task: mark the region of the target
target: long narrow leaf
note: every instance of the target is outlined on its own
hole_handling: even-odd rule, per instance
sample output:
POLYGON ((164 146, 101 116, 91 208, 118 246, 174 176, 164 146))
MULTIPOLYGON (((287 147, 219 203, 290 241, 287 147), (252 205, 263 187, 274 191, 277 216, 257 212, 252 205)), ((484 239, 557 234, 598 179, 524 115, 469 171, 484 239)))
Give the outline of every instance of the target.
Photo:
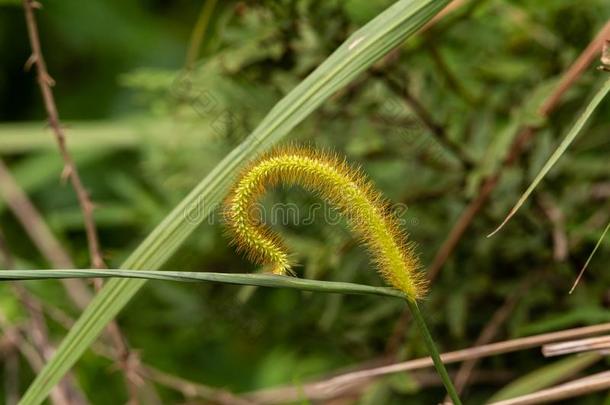
POLYGON ((488 237, 492 236, 500 230, 511 219, 530 196, 534 190, 579 134, 592 114, 610 90, 610 80, 607 80, 601 87, 591 100, 583 112, 578 118, 573 126, 557 148, 544 165, 530 185, 517 202, 503 221, 488 237))
POLYGON ((125 278, 151 280, 158 280, 182 282, 213 282, 242 285, 250 285, 264 287, 287 288, 308 291, 334 293, 378 295, 401 298, 405 298, 404 294, 396 289, 385 287, 379 287, 343 282, 338 282, 303 279, 292 277, 267 274, 199 272, 163 271, 112 269, 50 269, 36 270, 6 270, 0 271, 0 280, 4 281, 25 280, 38 280, 80 278, 125 278))
MULTIPOLYGON (((225 157, 156 228, 120 267, 131 269, 159 269, 182 243, 211 212, 222 199, 236 171, 249 160, 278 142, 293 128, 323 102, 380 58, 398 45, 434 16, 447 4, 449 0, 400 0, 355 33, 323 63, 275 106, 246 140, 225 157)), ((37 404, 44 400, 52 388, 73 365, 102 330, 130 300, 146 281, 129 279, 115 279, 108 282, 84 312, 62 342, 54 356, 32 383, 22 399, 21 404, 37 404)))
POLYGON ((571 295, 578 284, 589 264, 595 254, 600 246, 610 228, 610 221, 606 226, 598 240, 594 248, 583 266, 580 271, 569 292, 571 295))

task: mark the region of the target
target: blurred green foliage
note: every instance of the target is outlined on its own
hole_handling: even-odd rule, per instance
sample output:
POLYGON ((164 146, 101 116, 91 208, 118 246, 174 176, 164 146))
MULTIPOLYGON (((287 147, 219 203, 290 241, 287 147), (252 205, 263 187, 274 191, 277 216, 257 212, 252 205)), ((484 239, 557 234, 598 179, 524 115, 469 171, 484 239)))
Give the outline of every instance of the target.
MULTIPOLYGON (((469 347, 503 301, 527 285, 508 321, 499 329, 498 340, 610 320, 609 274, 602 271, 610 256, 607 244, 601 246, 581 285, 569 296, 567 290, 608 220, 610 102, 603 103, 589 126, 539 188, 524 210, 495 238, 486 239, 553 150, 600 81, 602 74, 589 68, 546 122, 535 112, 565 70, 610 16, 605 0, 528 2, 472 0, 388 57, 323 106, 294 130, 296 140, 339 152, 363 168, 390 200, 409 206, 401 215, 412 239, 418 243, 424 263, 429 264, 457 218, 485 177, 497 169, 517 131, 526 123, 542 126, 517 165, 505 170, 502 181, 442 271, 424 305, 443 350, 469 347), (391 81, 405 87, 430 114, 456 148, 446 148, 406 103, 391 81), (567 258, 554 257, 554 232, 567 239, 567 258), (563 213, 560 226, 548 218, 549 206, 563 213)), ((392 3, 387 0, 218 2, 195 67, 184 69, 184 56, 201 3, 150 1, 45 2, 39 18, 43 50, 55 81, 58 108, 73 141, 73 153, 95 202, 103 249, 110 267, 118 265, 179 200, 258 123, 268 110, 311 71, 355 29, 392 3)), ((374 297, 328 295, 214 285, 184 285, 150 282, 118 319, 129 341, 146 363, 187 379, 240 392, 287 383, 297 383, 385 355, 403 306, 400 302, 374 297)), ((33 74, 22 71, 30 52, 21 8, 14 2, 0 2, 0 94, 0 120, 8 123, 0 125, 0 153, 78 265, 87 267, 88 255, 79 209, 72 190, 58 182, 61 162, 48 131, 42 131, 44 114, 33 74)), ((326 224, 322 215, 311 225, 288 224, 282 230, 301 265, 298 276, 373 284, 381 283, 343 226, 326 224)), ((173 259, 167 268, 215 271, 255 271, 227 245, 218 216, 213 224, 204 224, 173 259)), ((108 361, 88 354, 75 370, 83 389, 93 403, 116 403, 125 399, 123 383, 108 361)), ((514 378, 493 384, 476 384, 466 392, 467 403, 481 403, 511 380, 551 363, 533 349, 482 361, 481 369, 509 372, 514 378)), ((430 403, 442 396, 442 387, 422 390, 398 376, 371 385, 360 403, 430 403)), ((4 203, 0 201, 0 227, 20 267, 48 268, 4 203)), ((27 286, 51 307, 58 306, 76 316, 59 284, 33 281, 27 286)), ((317 200, 299 189, 277 189, 265 203, 292 203, 304 214, 317 200)), ((408 328, 397 350, 399 360, 426 354, 417 332, 408 328)), ((0 286, 0 306, 14 323, 25 315, 5 284, 0 286)), ((164 403, 184 400, 175 392, 158 387, 164 403)), ((24 366, 21 381, 24 389, 32 375, 24 366)), ((62 337, 64 328, 52 323, 53 336, 62 337)), ((578 403, 600 403, 601 396, 592 396, 578 403)))

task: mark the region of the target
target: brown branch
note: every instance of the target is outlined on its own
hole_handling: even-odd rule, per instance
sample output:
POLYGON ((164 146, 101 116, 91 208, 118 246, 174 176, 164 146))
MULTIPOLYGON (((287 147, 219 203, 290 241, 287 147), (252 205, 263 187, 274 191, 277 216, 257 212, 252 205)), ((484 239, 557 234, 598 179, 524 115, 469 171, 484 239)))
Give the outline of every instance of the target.
MULTIPOLYGON (((363 385, 383 376, 390 374, 424 368, 433 367, 433 362, 430 356, 418 359, 371 368, 362 369, 346 373, 298 386, 286 386, 261 390, 245 395, 250 399, 266 403, 278 403, 296 401, 306 398, 313 400, 323 400, 339 396, 359 385, 363 385)), ((610 323, 571 329, 509 340, 445 353, 440 356, 444 364, 448 364, 471 359, 476 359, 538 347, 548 343, 588 336, 610 331, 610 323)))
MULTIPOLYGON (((254 402, 244 399, 226 390, 215 388, 172 375, 145 363, 141 362, 138 368, 138 377, 142 383, 146 379, 181 393, 185 398, 190 399, 197 398, 223 405, 240 405, 254 404, 254 402)), ((60 309, 46 304, 44 309, 49 317, 67 330, 71 329, 76 321, 60 309)), ((111 359, 114 359, 114 350, 102 341, 97 341, 92 344, 91 349, 95 354, 111 359)))
POLYGON ((593 183, 590 188, 590 194, 592 199, 599 200, 604 200, 610 198, 610 180, 605 182, 593 183))
POLYGON ((13 346, 11 351, 5 354, 4 369, 5 381, 4 379, 5 403, 8 405, 17 405, 19 398, 19 370, 20 366, 18 353, 13 346))
POLYGON ((93 268, 101 268, 105 267, 98 239, 96 226, 93 216, 94 207, 89 195, 82 182, 79 173, 71 155, 67 148, 65 134, 59 118, 52 89, 54 82, 47 70, 45 61, 42 53, 37 25, 34 13, 34 8, 39 8, 40 4, 32 0, 23 0, 27 28, 32 50, 32 54, 26 66, 35 64, 37 72, 37 77, 48 119, 49 125, 55 135, 64 164, 64 170, 63 175, 69 179, 75 191, 82 212, 90 255, 91 264, 93 268))
MULTIPOLYGON (((496 336, 500 328, 506 321, 514 309, 525 291, 527 291, 531 283, 531 279, 526 279, 513 294, 508 297, 503 304, 493 315, 477 339, 474 347, 485 345, 490 343, 496 336)), ((466 359, 461 365, 454 380, 454 384, 457 392, 461 394, 465 388, 478 363, 478 359, 466 359)), ((445 399, 447 403, 448 398, 445 399)))
MULTIPOLYGON (((514 164, 524 150, 525 146, 536 133, 537 128, 528 125, 522 129, 516 137, 500 170, 488 177, 483 183, 478 194, 464 210, 438 251, 428 270, 428 277, 432 280, 436 277, 454 250, 476 215, 485 203, 498 183, 503 169, 514 164)), ((553 92, 542 104, 538 111, 542 117, 547 117, 558 105, 562 97, 577 80, 585 69, 593 62, 601 49, 604 38, 610 37, 610 22, 609 20, 587 47, 565 72, 553 92)))
MULTIPOLYGON (((42 254, 51 264, 55 268, 75 268, 74 264, 68 255, 47 225, 40 213, 13 177, 4 163, 0 158, 0 194, 5 200, 8 207, 22 225, 28 235, 42 254)), ((139 370, 136 354, 130 351, 127 343, 123 337, 117 323, 113 321, 107 327, 108 334, 115 347, 115 353, 114 357, 125 374, 126 383, 132 399, 137 390, 139 370)), ((79 280, 61 280, 68 295, 78 308, 82 310, 87 306, 91 299, 91 294, 84 284, 79 280)))
POLYGON ((610 38, 610 19, 598 33, 576 60, 564 74, 561 79, 552 95, 543 103, 539 110, 539 114, 546 116, 550 114, 556 107, 559 103, 562 96, 582 74, 585 70, 600 54, 606 41, 610 38))
MULTIPOLYGON (((25 331, 39 356, 40 361, 36 358, 31 364, 37 373, 42 367, 42 360, 49 360, 52 356, 55 350, 49 339, 47 323, 43 313, 42 306, 19 282, 11 283, 11 288, 20 302, 29 314, 29 324, 25 331)), ((56 392, 54 402, 61 404, 86 404, 87 400, 77 386, 74 377, 69 373, 60 383, 56 392)), ((13 257, 7 245, 2 232, 0 230, 0 254, 4 268, 10 269, 14 269, 14 262, 13 257)), ((30 358, 34 360, 33 354, 29 354, 30 358)))
POLYGON ((491 405, 533 405, 557 401, 576 397, 610 388, 610 371, 605 371, 553 387, 529 394, 518 397, 492 403, 491 405))
MULTIPOLYGON (((41 371, 44 365, 44 358, 37 349, 23 335, 19 328, 11 326, 7 320, 4 314, 0 312, 0 327, 4 332, 4 337, 10 342, 13 347, 17 348, 28 362, 33 371, 37 373, 41 371)), ((72 396, 73 391, 71 390, 69 385, 71 380, 66 377, 57 385, 53 389, 50 396, 53 403, 59 405, 71 405, 74 398, 72 396)), ((81 404, 84 402, 74 401, 75 404, 81 404)))
POLYGON ((427 271, 427 277, 432 281, 434 280, 459 242, 462 236, 476 215, 482 207, 493 190, 496 186, 499 180, 499 175, 495 174, 485 180, 477 195, 464 210, 442 244, 427 271))
POLYGON ((433 61, 439 72, 444 78, 447 85, 454 93, 468 104, 475 105, 479 103, 479 97, 472 95, 468 89, 461 82, 458 75, 454 73, 447 62, 438 46, 437 42, 429 39, 427 49, 431 56, 433 61))
POLYGON ((610 336, 608 335, 597 337, 564 342, 545 345, 542 348, 542 352, 545 357, 550 357, 583 352, 594 351, 607 351, 610 347, 610 336))
MULTIPOLYGON (((49 361, 53 355, 56 349, 50 342, 47 325, 45 320, 40 302, 34 299, 20 283, 13 283, 12 287, 18 298, 27 310, 29 314, 30 325, 24 330, 45 361, 49 361)), ((88 403, 83 393, 77 386, 74 376, 70 373, 62 381, 60 385, 63 389, 68 404, 75 405, 88 403)), ((35 371, 40 372, 42 367, 35 371)))
POLYGON ((226 405, 253 405, 255 402, 238 397, 228 391, 213 388, 172 375, 149 366, 145 368, 144 377, 148 378, 160 384, 173 389, 178 392, 182 393, 187 399, 200 398, 219 404, 226 405))
MULTIPOLYGON (((35 64, 37 71, 37 77, 48 119, 49 125, 55 135, 64 164, 63 176, 69 179, 76 194, 83 216, 92 268, 104 268, 105 266, 99 243, 96 225, 93 216, 94 206, 81 180, 79 173, 72 157, 67 148, 65 134, 60 121, 52 90, 54 82, 47 70, 41 47, 38 29, 34 12, 34 8, 39 8, 40 4, 33 0, 23 0, 26 23, 33 55, 25 66, 35 64)), ((114 322, 107 327, 116 349, 121 368, 125 371, 127 386, 130 393, 130 402, 137 402, 137 386, 136 379, 138 362, 134 354, 130 352, 117 324, 114 322)), ((101 285, 101 280, 95 285, 99 289, 101 285)))
POLYGON ((402 97, 403 101, 407 104, 418 118, 431 133, 437 142, 459 159, 460 163, 466 167, 471 167, 473 163, 472 159, 467 155, 460 145, 451 139, 443 126, 434 119, 432 115, 420 101, 410 92, 406 83, 402 84, 397 80, 392 77, 387 77, 386 82, 391 90, 402 97))
POLYGON ((419 32, 423 33, 429 30, 432 26, 436 25, 439 21, 443 19, 448 15, 452 13, 466 4, 466 0, 454 0, 451 2, 422 27, 419 32))
POLYGON ((409 323, 411 319, 411 315, 410 311, 403 311, 398 319, 395 323, 392 331, 389 338, 387 340, 385 350, 385 357, 394 361, 399 360, 399 351, 402 346, 408 329, 409 323))
MULTIPOLYGON (((11 285, 13 292, 29 314, 28 325, 24 330, 29 337, 29 341, 19 332, 19 328, 15 328, 9 323, 4 314, 0 311, 0 327, 5 329, 5 336, 14 348, 19 349, 35 372, 40 372, 44 364, 44 360, 48 360, 52 355, 55 349, 49 340, 47 324, 43 314, 41 305, 34 300, 30 299, 30 295, 20 283, 16 282, 11 285)), ((52 402, 59 405, 80 405, 88 402, 76 384, 74 377, 69 372, 51 392, 52 402)), ((0 233, 0 252, 6 268, 12 268, 12 257, 3 238, 0 233)), ((8 375, 12 370, 7 370, 8 375)), ((12 355, 15 350, 11 350, 12 355)))
MULTIPOLYGON (((606 207, 602 205, 602 207, 598 209, 585 220, 583 225, 583 229, 589 229, 589 232, 595 232, 607 225, 610 220, 610 213, 606 207)), ((586 234, 581 232, 575 234, 570 240, 570 247, 575 247, 580 245, 584 243, 586 234)))
POLYGON ((564 262, 568 256, 568 239, 565 227, 565 220, 563 212, 551 197, 550 195, 542 193, 537 200, 545 215, 549 220, 552 226, 553 250, 553 259, 557 262, 564 262))
MULTIPOLYGON (((510 381, 514 380, 516 376, 514 372, 509 370, 494 370, 488 369, 474 372, 471 380, 473 384, 494 385, 505 384, 510 381)), ((368 386, 364 384, 356 384, 331 397, 325 397, 317 401, 311 403, 332 404, 347 404, 358 403, 368 386)), ((422 370, 418 370, 409 373, 408 378, 408 384, 416 386, 418 390, 443 386, 442 380, 435 371, 422 370)), ((286 396, 271 393, 267 396, 258 398, 260 404, 265 404, 308 403, 303 395, 297 399, 290 393, 286 396)), ((453 380, 455 374, 450 372, 449 375, 453 380)), ((409 400, 405 403, 411 403, 409 400)))
MULTIPOLYGON (((74 264, 46 223, 37 209, 13 177, 4 163, 0 158, 0 194, 13 214, 21 224, 33 243, 54 268, 75 268, 74 264)), ((82 282, 75 280, 66 280, 63 284, 69 297, 79 309, 85 309, 91 298, 91 294, 82 282)))

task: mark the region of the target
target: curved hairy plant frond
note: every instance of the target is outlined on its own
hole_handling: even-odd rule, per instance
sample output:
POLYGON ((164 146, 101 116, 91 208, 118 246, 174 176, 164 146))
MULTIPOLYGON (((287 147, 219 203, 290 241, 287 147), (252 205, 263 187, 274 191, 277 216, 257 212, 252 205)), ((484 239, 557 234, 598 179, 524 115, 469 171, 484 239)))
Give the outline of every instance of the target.
POLYGON ((282 275, 290 272, 291 266, 288 253, 279 236, 261 222, 256 210, 256 204, 268 188, 278 184, 296 184, 317 194, 336 208, 346 218, 351 229, 357 237, 368 249, 380 274, 394 287, 403 292, 410 299, 422 298, 425 291, 425 283, 419 271, 420 264, 412 245, 406 242, 407 236, 400 228, 388 204, 370 181, 358 170, 353 169, 342 159, 329 153, 320 152, 308 148, 289 147, 276 149, 266 154, 243 170, 225 202, 225 220, 238 250, 244 250, 251 261, 271 265, 273 273, 282 275))
MULTIPOLYGON (((414 33, 441 10, 450 0, 399 0, 353 34, 311 74, 276 104, 252 133, 220 162, 147 237, 120 267, 132 269, 159 269, 220 202, 230 186, 230 180, 240 167, 287 136, 288 132, 337 91, 349 83, 358 75, 414 33)), ((78 320, 58 348, 51 360, 36 377, 21 400, 21 404, 39 404, 115 316, 145 284, 145 280, 117 279, 111 281, 104 286, 78 320)))
POLYGON ((426 325, 416 300, 425 294, 425 283, 418 270, 420 266, 411 244, 406 242, 406 235, 400 229, 386 202, 361 172, 353 169, 343 160, 332 155, 305 148, 288 147, 275 149, 263 156, 242 171, 225 201, 225 220, 238 248, 245 251, 253 261, 271 265, 271 270, 277 274, 289 274, 291 265, 289 255, 280 238, 261 222, 260 217, 254 212, 255 204, 268 188, 279 183, 298 184, 311 191, 315 192, 334 206, 347 218, 350 226, 359 239, 368 247, 380 273, 393 287, 402 292, 427 346, 436 368, 449 396, 455 405, 461 405, 460 399, 443 364, 435 343, 426 325))

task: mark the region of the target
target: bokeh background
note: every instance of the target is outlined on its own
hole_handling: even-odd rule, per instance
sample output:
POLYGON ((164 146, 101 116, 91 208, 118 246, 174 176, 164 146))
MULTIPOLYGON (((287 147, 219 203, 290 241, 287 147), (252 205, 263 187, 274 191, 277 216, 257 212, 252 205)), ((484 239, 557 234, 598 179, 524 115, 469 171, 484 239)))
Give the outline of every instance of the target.
MULTIPOLYGON (((432 263, 452 227, 488 176, 501 171, 500 181, 436 276, 423 306, 442 351, 471 347, 499 309, 507 312, 493 330, 494 341, 610 321, 609 246, 603 242, 578 289, 571 295, 566 294, 610 218, 610 102, 603 102, 585 130, 517 216, 495 238, 485 237, 501 220, 560 141, 606 75, 590 64, 545 118, 537 113, 566 71, 610 17, 607 0, 567 1, 467 0, 393 52, 324 104, 292 132, 291 140, 337 151, 362 168, 389 199, 408 208, 399 212, 427 267, 432 263), (537 130, 512 165, 502 165, 515 138, 527 125, 537 130)), ((250 132, 277 101, 304 78, 354 31, 392 3, 386 0, 220 1, 91 1, 84 3, 71 0, 45 3, 38 16, 42 46, 73 155, 97 208, 95 216, 107 265, 115 268, 215 164, 250 132)), ((344 296, 207 284, 188 285, 150 281, 117 318, 124 335, 143 363, 154 367, 185 384, 189 381, 240 393, 327 376, 345 369, 425 356, 425 348, 399 301, 369 296, 344 296)), ((23 69, 31 51, 20 2, 0 1, 0 155, 77 267, 87 267, 89 259, 80 211, 72 189, 60 181, 62 163, 46 119, 34 72, 23 69)), ((328 224, 322 215, 314 222, 277 224, 300 264, 297 276, 381 285, 365 254, 342 224, 328 224)), ((169 269, 238 272, 257 270, 228 246, 220 220, 203 224, 165 267, 169 269)), ((444 395, 440 383, 429 370, 390 376, 370 382, 332 402, 365 404, 434 403, 444 395)), ((464 393, 470 403, 481 403, 511 382, 557 362, 532 349, 482 360, 464 393)), ((89 351, 72 373, 91 404, 120 403, 128 398, 122 375, 112 361, 89 351)), ((3 199, 0 203, 0 228, 15 268, 50 268, 3 199)), ((64 321, 79 316, 59 282, 27 282, 23 285, 43 304, 52 341, 59 341, 66 331, 64 321)), ((0 284, 1 327, 5 337, 11 328, 29 328, 29 315, 9 284, 0 284)), ((10 399, 11 386, 24 391, 34 374, 26 359, 11 357, 4 351, 3 397, 10 399)), ((147 403, 210 403, 210 398, 188 398, 184 391, 150 378, 142 387, 147 403)), ((270 193, 264 204, 291 203, 304 213, 319 200, 300 189, 285 188, 270 193)), ((603 369, 609 364, 602 357, 581 367, 572 366, 556 382, 603 369)), ((578 403, 597 404, 610 400, 605 393, 582 397, 578 403)))

